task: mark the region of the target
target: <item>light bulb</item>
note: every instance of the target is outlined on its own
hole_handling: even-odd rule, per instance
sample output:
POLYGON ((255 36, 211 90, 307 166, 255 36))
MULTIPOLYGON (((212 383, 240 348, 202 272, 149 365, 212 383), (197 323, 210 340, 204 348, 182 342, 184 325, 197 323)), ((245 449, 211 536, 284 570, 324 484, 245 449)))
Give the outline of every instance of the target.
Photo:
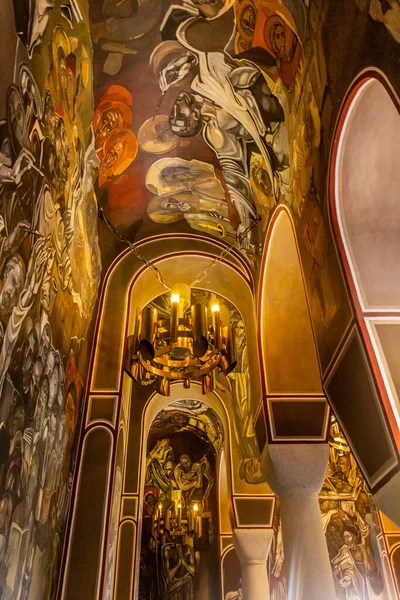
POLYGON ((194 504, 193 509, 196 513, 198 510, 198 505, 196 504, 194 504))
POLYGON ((178 505, 178 509, 181 509, 182 508, 182 504, 180 502, 178 505))
POLYGON ((161 510, 162 510, 162 506, 161 502, 158 506, 158 509, 161 510))
POLYGON ((172 304, 175 303, 179 304, 180 300, 180 296, 179 293, 172 293, 171 296, 171 302, 172 304))
POLYGON ((219 312, 220 308, 220 307, 219 303, 215 302, 216 303, 213 303, 211 307, 211 311, 212 313, 219 312))

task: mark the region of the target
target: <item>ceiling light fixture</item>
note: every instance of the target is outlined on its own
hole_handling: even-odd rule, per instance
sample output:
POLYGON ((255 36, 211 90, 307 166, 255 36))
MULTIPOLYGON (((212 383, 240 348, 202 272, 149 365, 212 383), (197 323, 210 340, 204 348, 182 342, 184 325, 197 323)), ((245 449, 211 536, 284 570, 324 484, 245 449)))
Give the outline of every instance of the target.
POLYGON ((237 362, 232 360, 232 337, 231 328, 222 324, 220 316, 220 306, 218 302, 212 303, 210 319, 206 305, 198 303, 191 303, 191 288, 185 284, 179 284, 171 290, 170 315, 168 319, 160 319, 156 308, 146 307, 137 311, 134 334, 128 337, 127 342, 124 367, 126 373, 136 381, 146 384, 156 380, 157 392, 169 397, 171 381, 183 381, 184 388, 190 388, 191 379, 201 381, 203 394, 211 392, 213 388, 213 372, 227 376, 236 366, 237 362))

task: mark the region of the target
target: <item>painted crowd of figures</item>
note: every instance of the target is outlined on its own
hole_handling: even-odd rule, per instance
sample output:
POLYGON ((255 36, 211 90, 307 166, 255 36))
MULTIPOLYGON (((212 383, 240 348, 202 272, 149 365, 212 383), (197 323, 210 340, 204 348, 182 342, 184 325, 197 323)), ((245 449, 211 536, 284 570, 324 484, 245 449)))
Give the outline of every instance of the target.
MULTIPOLYGON (((310 277, 324 270, 330 251, 318 191, 321 114, 328 80, 318 36, 310 33, 307 3, 302 0, 184 0, 179 7, 166 0, 81 2, 80 0, 14 0, 15 34, 19 38, 13 81, 9 81, 4 118, 0 121, 0 600, 55 597, 59 556, 71 484, 74 441, 81 411, 83 386, 78 370, 80 346, 92 318, 102 269, 97 235, 97 203, 93 188, 97 185, 119 199, 127 181, 129 207, 135 208, 140 193, 145 197, 145 211, 154 227, 187 222, 194 229, 236 245, 254 267, 259 240, 255 224, 265 231, 270 214, 279 202, 290 206, 299 236, 310 258, 310 277), (144 107, 134 106, 135 92, 111 79, 138 60, 138 74, 150 74, 148 83, 155 90, 144 107), (91 43, 103 61, 100 81, 94 81, 91 43), (127 175, 139 160, 145 165, 138 180, 127 175), (97 9, 100 20, 84 23, 90 11, 97 9), (140 71, 141 52, 146 56, 146 71, 140 71), (94 111, 92 89, 98 85, 94 111)), ((213 543, 213 515, 208 504, 214 488, 214 471, 205 453, 193 461, 189 452, 174 452, 175 433, 204 431, 217 449, 223 444, 218 424, 198 406, 159 415, 159 426, 171 428, 171 439, 161 436, 148 453, 144 516, 141 598, 192 600, 201 552, 213 543), (201 510, 201 526, 189 528, 189 513, 195 502, 201 510), (182 513, 180 534, 173 535, 166 525, 171 516, 176 531, 180 499, 182 513), (162 589, 155 582, 154 573, 161 573, 162 589), (155 530, 155 516, 162 504, 155 530)), ((370 495, 344 441, 340 448, 332 435, 331 459, 320 502, 338 600, 383 600, 383 580, 376 537, 378 531, 370 495)), ((250 485, 262 482, 252 419, 244 322, 234 314, 239 369, 219 385, 221 393, 230 394, 243 480, 250 485)), ((311 293, 311 307, 321 323, 315 335, 322 335, 339 311, 333 283, 321 278, 311 293)), ((286 592, 281 531, 277 524, 271 563, 271 598, 284 600, 286 592)), ((371 0, 367 9, 399 41, 399 0, 371 0)), ((110 536, 110 557, 106 567, 112 581, 117 529, 110 536)), ((113 509, 116 515, 123 482, 119 474, 113 509)), ((242 598, 241 588, 226 590, 230 600, 242 598)), ((367 0, 354 0, 361 11, 367 0)))
MULTIPOLYGON (((182 453, 178 458, 174 449, 180 446, 179 440, 174 435, 174 440, 163 438, 158 440, 149 451, 146 464, 146 480, 144 494, 143 523, 140 570, 139 598, 149 600, 194 600, 196 585, 201 577, 204 555, 215 542, 214 526, 216 525, 212 510, 213 502, 209 500, 215 484, 215 474, 205 453, 195 462, 187 453, 182 453)), ((174 431, 186 432, 195 431, 197 426, 202 433, 207 423, 213 429, 216 424, 208 416, 190 426, 188 412, 184 413, 174 410, 170 414, 161 412, 154 424, 156 429, 160 424, 158 421, 173 418, 174 431)), ((195 451, 199 451, 196 435, 189 434, 190 445, 195 451)), ((190 418, 196 420, 195 414, 190 418)))
MULTIPOLYGON (((0 598, 17 600, 25 598, 53 598, 56 594, 61 546, 71 486, 71 472, 76 430, 80 418, 83 387, 71 341, 72 336, 84 338, 96 298, 100 275, 100 260, 96 224, 97 206, 93 191, 98 159, 82 116, 82 108, 90 94, 90 58, 82 40, 68 35, 61 25, 46 29, 54 4, 40 1, 31 5, 32 12, 17 31, 30 57, 34 51, 41 52, 44 68, 35 77, 28 63, 16 61, 14 82, 8 87, 5 118, 0 122, 0 442, 0 598), (49 45, 41 44, 45 36, 49 45)), ((72 0, 63 4, 63 16, 67 28, 82 20, 77 2, 72 0)), ((16 26, 21 14, 15 1, 16 26)))

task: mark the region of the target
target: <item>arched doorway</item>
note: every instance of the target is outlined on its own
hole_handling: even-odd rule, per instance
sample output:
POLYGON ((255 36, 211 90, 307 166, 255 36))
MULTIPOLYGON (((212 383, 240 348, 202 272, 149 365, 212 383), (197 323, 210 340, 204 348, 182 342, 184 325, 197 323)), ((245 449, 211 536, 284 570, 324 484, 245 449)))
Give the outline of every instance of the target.
POLYGON ((220 457, 224 443, 224 429, 216 412, 202 401, 193 399, 181 399, 166 406, 154 418, 147 437, 146 464, 144 480, 138 599, 145 600, 205 599, 220 596, 218 545, 218 495, 217 486, 220 457))

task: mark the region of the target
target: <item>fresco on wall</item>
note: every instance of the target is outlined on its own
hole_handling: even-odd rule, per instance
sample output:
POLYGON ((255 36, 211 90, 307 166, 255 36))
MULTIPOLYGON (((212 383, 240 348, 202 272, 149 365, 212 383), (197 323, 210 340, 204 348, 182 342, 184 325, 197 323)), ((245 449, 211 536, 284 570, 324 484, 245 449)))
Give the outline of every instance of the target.
POLYGON ((114 596, 114 587, 115 565, 117 553, 117 549, 119 522, 119 517, 122 493, 122 473, 120 465, 117 465, 114 484, 110 518, 110 525, 108 534, 108 538, 105 575, 104 584, 103 600, 113 600, 114 596))
POLYGON ((241 565, 235 549, 231 546, 224 555, 222 564, 223 566, 223 596, 224 600, 243 600, 243 595, 241 577, 241 565))
MULTIPOLYGON (((232 334, 232 358, 238 362, 234 370, 225 377, 215 377, 215 383, 216 391, 223 397, 228 410, 233 414, 232 425, 233 433, 239 456, 239 478, 251 484, 257 484, 264 481, 260 466, 260 454, 254 429, 249 367, 245 325, 241 316, 232 304, 223 298, 217 298, 220 304, 224 322, 229 323, 232 334)), ((170 311, 170 294, 163 294, 148 305, 156 308, 160 317, 169 319, 170 311)), ((166 432, 175 425, 172 409, 175 404, 171 404, 169 410, 159 414, 153 426, 158 426, 161 434, 164 427, 166 432)), ((211 314, 210 308, 217 296, 204 290, 192 289, 192 300, 197 303, 205 304, 209 310, 208 314, 211 314)), ((207 409, 207 405, 196 406, 192 403, 179 410, 183 412, 196 414, 207 409)), ((223 440, 219 437, 218 444, 214 433, 207 431, 208 438, 218 450, 223 440)))
POLYGON ((233 428, 235 439, 239 449, 240 457, 239 476, 248 483, 253 484, 261 483, 264 479, 260 466, 260 453, 257 442, 254 427, 249 368, 245 326, 242 317, 234 308, 230 313, 230 324, 233 334, 233 355, 237 363, 236 367, 228 376, 218 379, 216 388, 219 392, 225 391, 228 395, 233 416, 233 428))
POLYGON ((218 522, 215 489, 215 453, 221 449, 222 439, 221 425, 215 413, 200 402, 185 400, 174 403, 158 414, 150 430, 146 467, 140 564, 139 598, 149 600, 174 600, 178 598, 190 600, 198 595, 200 589, 211 597, 218 596, 218 577, 217 540, 218 522), (160 437, 160 431, 164 431, 169 437, 160 437))
MULTIPOLYGON (((34 48, 41 43, 50 19, 50 13, 54 10, 56 5, 54 0, 37 0, 27 3, 22 0, 13 0, 15 23, 16 31, 21 41, 27 49, 31 58, 34 48)), ((61 10, 64 18, 72 25, 83 21, 83 17, 77 0, 63 0, 61 10)))
MULTIPOLYGON (((337 600, 389 600, 384 583, 384 574, 380 556, 378 540, 383 534, 378 513, 372 501, 372 496, 354 459, 336 420, 332 419, 329 438, 330 457, 326 475, 319 497, 320 508, 334 580, 337 600)), ((274 535, 267 564, 271 600, 287 600, 287 583, 285 571, 282 529, 279 512, 279 501, 277 501, 273 524, 274 535)), ((240 564, 235 551, 232 547, 223 558, 223 575, 225 600, 234 600, 241 598, 240 564)), ((391 573, 386 574, 391 579, 391 573)))
POLYGON ((268 574, 270 589, 270 596, 271 600, 287 600, 287 582, 284 564, 284 552, 282 534, 282 524, 280 519, 279 500, 277 500, 273 523, 274 531, 274 535, 271 546, 268 563, 268 574))
POLYGON ((338 600, 353 598, 357 600, 365 600, 386 599, 382 567, 380 559, 377 537, 382 534, 378 513, 372 501, 372 497, 337 422, 333 420, 330 431, 330 458, 326 477, 319 497, 321 512, 336 591, 338 600))
POLYGON ((76 0, 67 0, 61 4, 39 0, 27 4, 14 0, 15 24, 19 39, 13 81, 5 82, 6 113, 0 123, 0 443, 0 599, 55 598, 74 460, 76 435, 82 412, 83 384, 79 368, 81 349, 94 308, 101 271, 96 222, 97 202, 92 189, 98 170, 91 128, 91 50, 80 7, 76 0))

